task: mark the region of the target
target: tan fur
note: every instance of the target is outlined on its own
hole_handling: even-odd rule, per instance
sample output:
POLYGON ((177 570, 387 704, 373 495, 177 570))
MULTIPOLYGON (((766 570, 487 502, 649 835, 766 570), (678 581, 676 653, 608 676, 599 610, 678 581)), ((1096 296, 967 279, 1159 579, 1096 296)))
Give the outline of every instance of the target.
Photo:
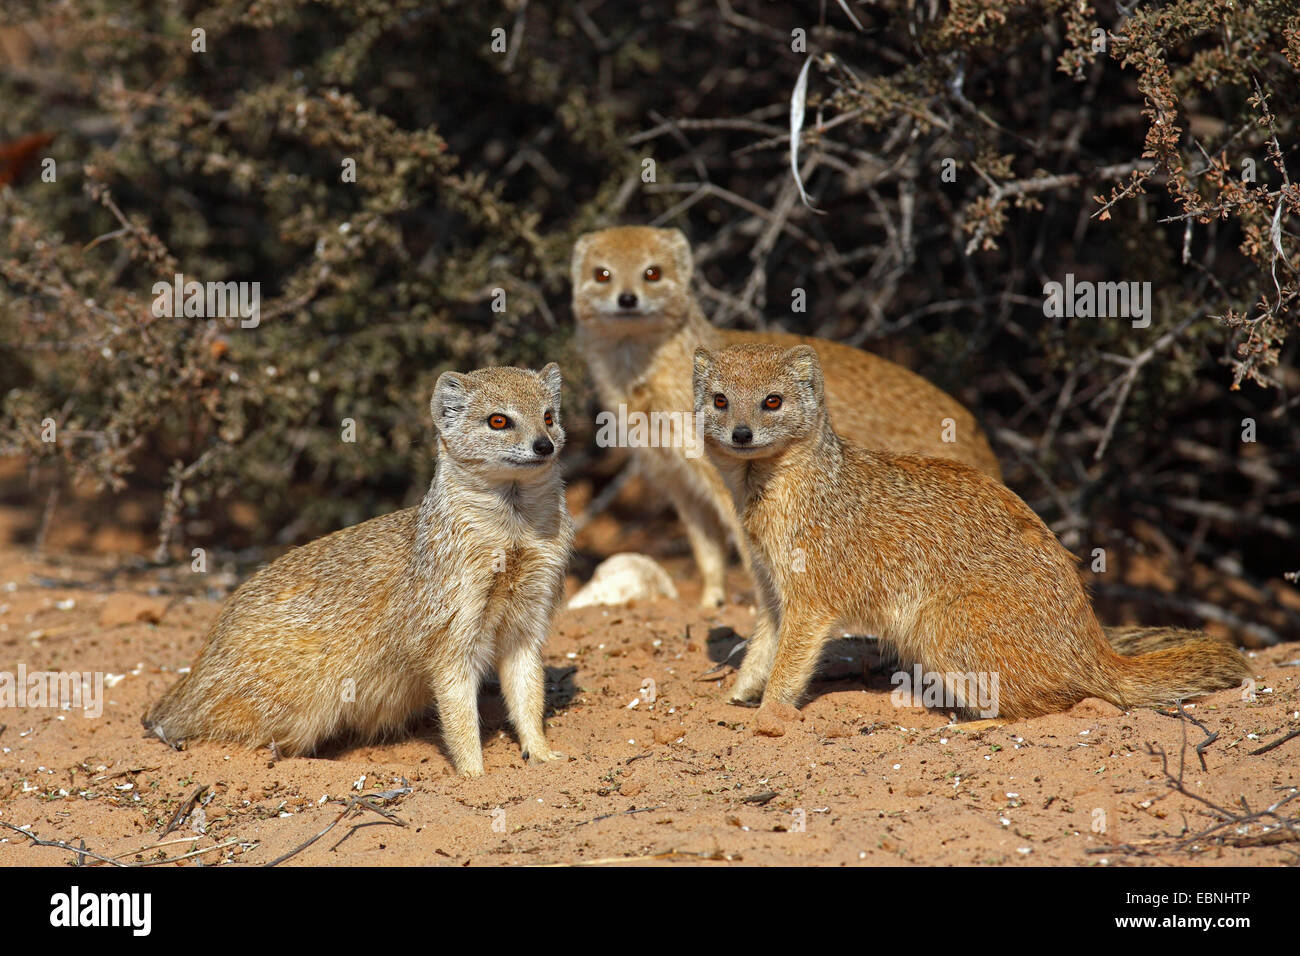
POLYGON ((476 776, 483 772, 477 699, 482 674, 495 664, 510 717, 526 758, 535 763, 555 758, 543 735, 544 675, 541 650, 561 595, 573 531, 556 462, 565 437, 559 421, 561 374, 553 363, 538 373, 509 367, 441 375, 430 406, 439 434, 436 473, 420 506, 366 521, 292 550, 253 575, 227 601, 193 667, 145 716, 144 724, 173 746, 188 738, 223 740, 254 746, 268 745, 284 755, 308 754, 335 738, 371 739, 394 732, 435 703, 448 751, 459 773, 476 776), (508 416, 512 427, 494 431, 486 422, 496 412, 508 416))
MULTIPOLYGON (((1084 697, 1097 696, 1122 707, 1160 703, 1238 684, 1250 670, 1233 648, 1198 633, 1153 628, 1145 645, 1164 648, 1132 657, 1119 656, 1109 646, 1078 577, 1075 560, 1024 502, 1005 487, 965 464, 943 459, 868 450, 841 438, 831 426, 817 353, 808 347, 739 346, 715 354, 702 349, 695 356, 695 404, 704 422, 706 445, 735 500, 776 632, 756 632, 733 689, 733 697, 796 706, 834 627, 877 634, 907 668, 919 663, 925 673, 998 675, 997 715, 1012 720, 1066 709, 1084 697), (777 396, 779 409, 764 407, 767 397, 777 396)), ((1132 629, 1117 629, 1113 637, 1121 647, 1141 649, 1145 640, 1132 629)), ((968 717, 975 708, 958 706, 968 717)))
MULTIPOLYGON (((809 344, 819 352, 827 378, 827 401, 844 435, 864 445, 898 451, 914 451, 963 461, 999 479, 999 465, 974 417, 955 400, 909 370, 870 353, 828 341, 784 334, 721 330, 709 324, 689 291, 693 268, 690 246, 680 230, 624 226, 583 235, 576 243, 572 259, 573 305, 580 343, 605 408, 642 412, 690 412, 692 355, 697 347, 716 349, 739 343, 809 344), (618 299, 623 293, 637 296, 635 310, 619 308, 618 299), (955 442, 942 440, 946 419, 953 423, 955 442), (657 267, 662 275, 653 282, 645 277, 649 267, 657 267), (596 281, 597 269, 609 271, 608 281, 596 281)), ((702 456, 691 459, 679 448, 637 448, 633 454, 653 484, 668 493, 686 530, 703 581, 702 606, 723 604, 729 533, 739 544, 740 534, 729 496, 717 473, 702 456)))

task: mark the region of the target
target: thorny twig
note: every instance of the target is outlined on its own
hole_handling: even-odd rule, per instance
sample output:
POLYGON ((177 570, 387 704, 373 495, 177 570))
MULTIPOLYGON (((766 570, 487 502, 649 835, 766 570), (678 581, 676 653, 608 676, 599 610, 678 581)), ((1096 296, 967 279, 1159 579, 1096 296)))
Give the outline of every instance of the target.
POLYGON ((293 849, 263 865, 267 867, 274 867, 298 854, 319 840, 347 817, 359 815, 362 810, 369 810, 380 815, 389 823, 403 827, 410 825, 391 811, 384 808, 382 804, 412 792, 412 788, 405 784, 402 788, 369 795, 352 796, 347 801, 330 801, 336 803, 343 803, 343 809, 336 818, 320 831, 293 849))
MULTIPOLYGON (((1170 790, 1198 803, 1220 818, 1217 822, 1199 831, 1176 838, 1158 838, 1129 843, 1086 849, 1087 854, 1122 853, 1140 855, 1155 852, 1198 850, 1203 842, 1240 848, 1267 846, 1300 842, 1300 817, 1284 817, 1279 811, 1300 797, 1300 789, 1293 787, 1287 796, 1260 810, 1252 810, 1244 795, 1240 797, 1241 813, 1222 807, 1186 786, 1184 776, 1187 742, 1186 725, 1184 721, 1178 773, 1176 777, 1169 767, 1168 753, 1155 743, 1147 743, 1147 754, 1159 757, 1166 783, 1170 790), (1259 832, 1252 832, 1252 827, 1263 827, 1259 832)), ((1204 766, 1202 750, 1218 737, 1184 711, 1180 703, 1176 712, 1180 719, 1185 717, 1208 735, 1196 748, 1204 766)))

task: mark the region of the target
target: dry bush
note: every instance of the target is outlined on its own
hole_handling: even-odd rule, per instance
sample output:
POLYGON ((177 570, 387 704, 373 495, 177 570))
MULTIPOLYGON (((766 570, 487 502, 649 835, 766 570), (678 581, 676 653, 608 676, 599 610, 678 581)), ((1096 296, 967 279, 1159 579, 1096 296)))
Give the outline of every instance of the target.
POLYGON ((563 2, 119 2, 28 3, 26 22, 0 36, 0 143, 49 130, 57 182, 29 173, 0 198, 0 445, 32 464, 36 492, 76 477, 149 492, 172 549, 188 543, 185 519, 218 517, 231 499, 254 502, 266 527, 293 541, 399 503, 429 474, 426 392, 442 368, 562 358, 572 381, 582 370, 567 347, 567 251, 578 231, 614 221, 652 221, 685 227, 700 253, 700 295, 717 322, 823 334, 895 356, 961 396, 988 424, 1012 484, 1084 559, 1103 546, 1114 570, 1148 552, 1168 579, 1142 598, 1165 619, 1171 600, 1189 620, 1271 621, 1259 640, 1296 627, 1294 595, 1280 577, 1300 565, 1300 453, 1288 413, 1296 406, 1297 185, 1291 181, 1300 103, 1300 4, 1186 0, 1098 9, 1077 0, 841 3, 681 0, 668 8, 586 0, 563 2), (153 317, 151 285, 177 271, 198 279, 261 282, 262 324, 153 317), (1043 287, 1070 274, 1087 281, 1152 283, 1150 327, 1122 319, 1046 317, 1043 287), (809 57, 807 109, 797 157, 814 211, 804 206, 790 169, 790 94, 809 57), (358 422, 355 444, 338 440, 344 417, 358 422), (60 441, 39 440, 44 418, 57 420, 60 441), (357 160, 355 184, 339 177, 346 157, 357 160), (206 30, 206 53, 191 51, 194 28, 206 30), (505 289, 507 311, 492 312, 493 289, 505 289), (509 38, 506 53, 491 51, 494 28, 509 38))

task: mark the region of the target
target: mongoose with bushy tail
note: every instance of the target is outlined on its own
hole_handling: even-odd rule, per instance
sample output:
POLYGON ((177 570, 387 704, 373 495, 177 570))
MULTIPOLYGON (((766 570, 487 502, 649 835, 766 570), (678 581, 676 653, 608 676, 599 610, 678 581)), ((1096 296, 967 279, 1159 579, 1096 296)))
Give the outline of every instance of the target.
MULTIPOLYGON (((697 347, 719 348, 737 343, 809 344, 817 350, 825 372, 828 403, 843 434, 870 447, 935 455, 965 462, 999 479, 998 462, 974 417, 954 399, 913 372, 873 354, 834 342, 785 334, 716 329, 704 316, 690 291, 694 263, 689 243, 680 230, 645 227, 621 227, 585 234, 578 239, 572 255, 572 302, 580 344, 604 407, 614 413, 621 406, 630 414, 690 413, 692 355, 697 347)), ((675 447, 637 447, 632 451, 654 485, 668 493, 685 528, 703 581, 701 604, 710 608, 724 603, 729 534, 740 542, 728 491, 699 449, 684 442, 675 447)))
POLYGON ((255 574, 232 594, 211 630, 195 665, 144 717, 144 725, 173 746, 193 737, 269 747, 284 755, 310 754, 337 737, 365 741, 398 731, 433 703, 439 716, 443 738, 457 772, 475 777, 483 772, 477 697, 482 675, 495 665, 512 725, 530 763, 554 759, 543 733, 544 681, 542 647, 563 589, 573 531, 556 462, 566 436, 560 424, 561 374, 553 363, 540 372, 500 367, 439 376, 431 403, 438 448, 435 474, 421 504, 328 535, 289 552, 255 574))
POLYGON ((806 690, 826 640, 841 628, 877 635, 907 669, 918 665, 926 675, 939 675, 962 714, 1018 719, 1063 710, 1086 697, 1099 697, 1123 708, 1164 703, 1237 684, 1250 674, 1245 660, 1230 646, 1199 633, 1151 629, 1148 642, 1134 628, 1115 631, 1115 643, 1132 650, 1163 648, 1123 657, 1108 643, 1078 576, 1075 559, 1022 500, 1000 483, 959 461, 861 448, 836 434, 817 351, 804 345, 788 349, 750 345, 694 354, 694 401, 710 459, 716 464, 736 504, 765 605, 777 624, 775 631, 756 630, 731 693, 736 700, 796 706, 806 690), (984 675, 997 694, 992 707, 971 700, 965 675, 984 675))

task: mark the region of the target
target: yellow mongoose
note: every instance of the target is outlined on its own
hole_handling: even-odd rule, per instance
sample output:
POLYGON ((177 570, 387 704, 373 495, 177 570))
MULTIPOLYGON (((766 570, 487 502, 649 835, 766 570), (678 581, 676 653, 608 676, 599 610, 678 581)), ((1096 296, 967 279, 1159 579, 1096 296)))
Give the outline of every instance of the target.
POLYGON ((553 362, 538 373, 512 367, 440 375, 430 404, 438 435, 436 471, 421 505, 343 529, 289 552, 252 576, 231 597, 209 633, 197 663, 144 717, 144 725, 173 746, 188 738, 227 740, 253 746, 268 745, 284 755, 308 754, 333 738, 371 739, 399 729, 431 704, 436 704, 445 743, 457 772, 472 777, 483 773, 477 696, 482 674, 495 663, 510 718, 526 758, 533 763, 554 759, 543 734, 544 672, 541 651, 562 591, 573 532, 556 461, 566 436, 560 424, 561 374, 553 362))
MULTIPOLYGON (((1100 697, 1122 708, 1163 702, 1236 685, 1250 673, 1244 660, 1234 649, 1203 634, 1158 628, 1149 631, 1166 648, 1128 658, 1114 652, 1097 621, 1070 554, 1023 501, 1001 484, 966 465, 945 459, 867 450, 840 438, 832 428, 818 355, 808 347, 736 346, 715 354, 701 348, 694 355, 694 399, 707 447, 736 503, 766 605, 777 622, 776 632, 757 629, 732 690, 734 699, 797 706, 833 626, 877 634, 905 666, 946 677, 990 674, 997 696, 991 716, 1015 719, 1066 709, 1084 697, 1100 697)), ((1140 649, 1144 642, 1133 628, 1115 633, 1116 644, 1140 649)), ((959 694, 951 706, 968 716, 978 708, 959 694)))
MULTIPOLYGON (((789 346, 802 342, 816 348, 826 369, 828 402, 844 434, 868 446, 956 458, 1000 479, 998 462, 973 416, 954 399, 912 372, 879 356, 836 343, 781 333, 760 333, 717 329, 707 321, 690 291, 693 263, 690 245, 680 230, 622 226, 580 236, 572 256, 573 307, 580 344, 602 401, 611 412, 623 407, 629 416, 690 412, 692 355, 697 347, 719 348, 730 344, 764 342, 789 346)), ((714 607, 724 603, 729 532, 741 544, 729 495, 700 448, 678 447, 637 447, 633 454, 652 482, 669 495, 686 530, 703 583, 701 606, 714 607)))

